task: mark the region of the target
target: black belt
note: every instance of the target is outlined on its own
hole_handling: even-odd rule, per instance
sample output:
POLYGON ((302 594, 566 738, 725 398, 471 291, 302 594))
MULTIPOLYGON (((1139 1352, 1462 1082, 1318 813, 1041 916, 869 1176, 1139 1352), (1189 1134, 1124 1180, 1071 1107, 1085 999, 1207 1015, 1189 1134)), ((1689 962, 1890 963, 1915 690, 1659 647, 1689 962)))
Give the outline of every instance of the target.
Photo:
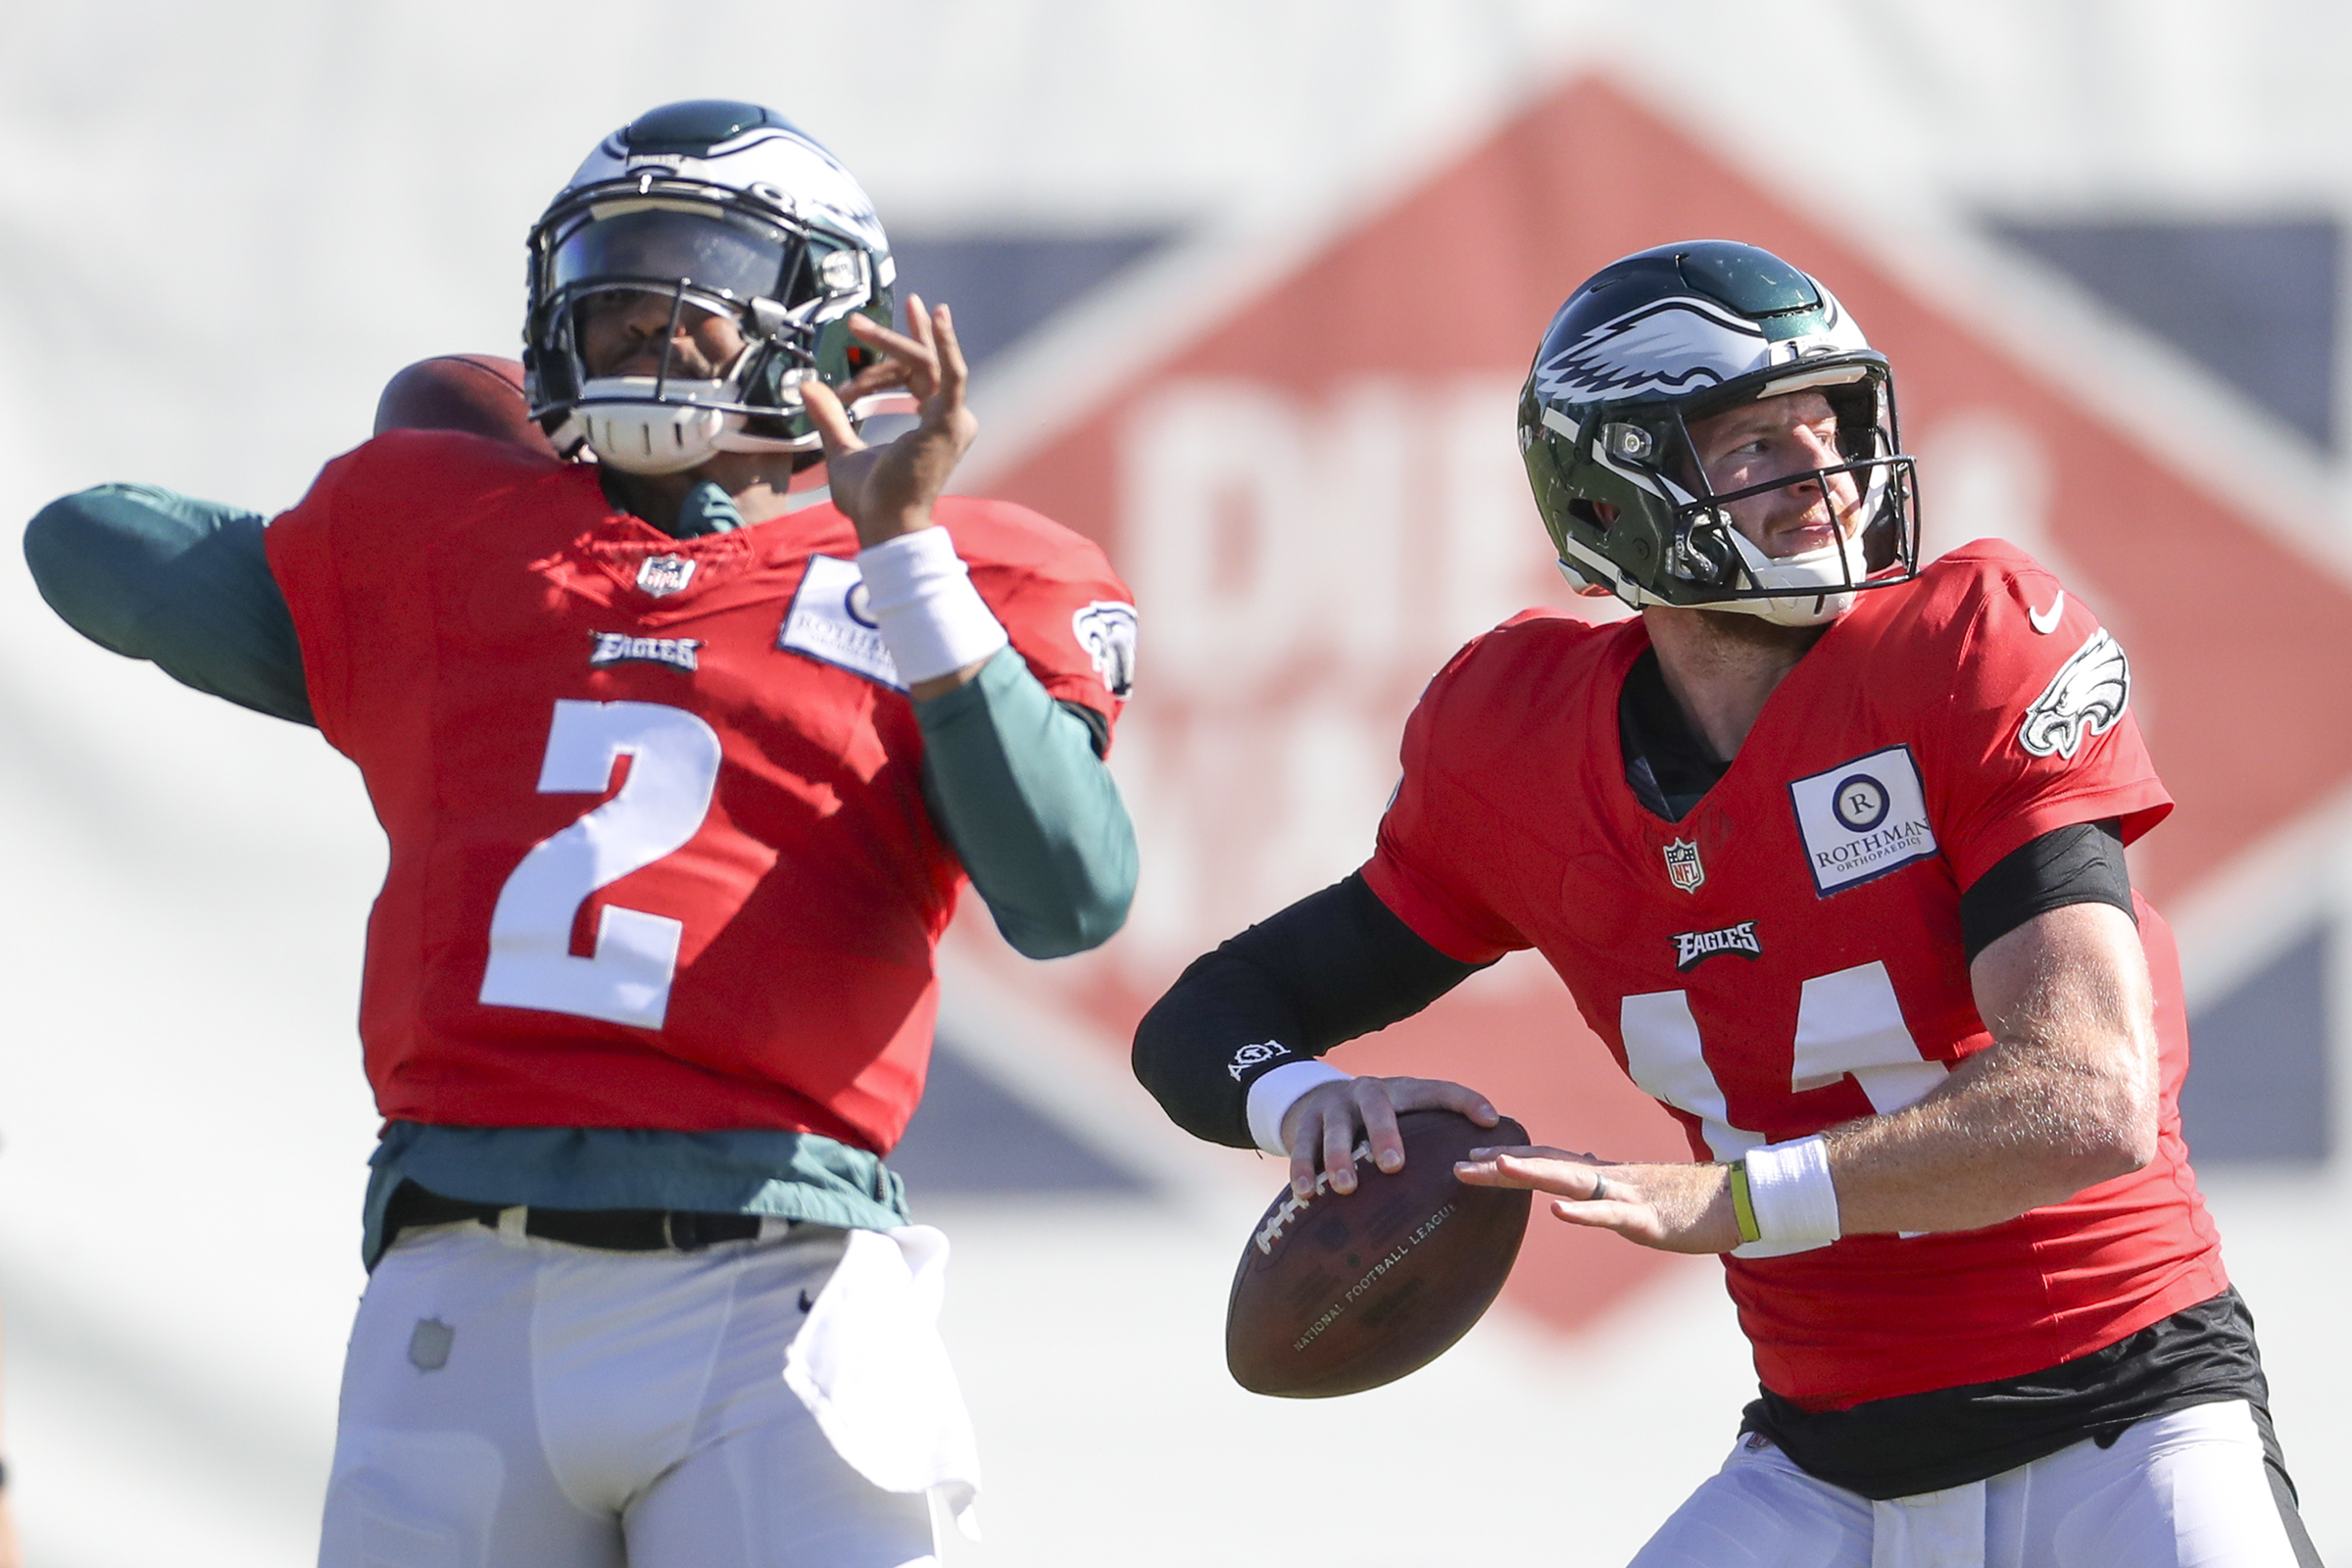
MULTIPOLYGON (((756 1239, 762 1229, 760 1215, 653 1209, 567 1209, 531 1205, 525 1211, 524 1234, 581 1247, 617 1251, 697 1250, 717 1243, 756 1239)), ((405 1180, 394 1193, 385 1214, 384 1239, 388 1247, 402 1229, 470 1221, 492 1228, 499 1227, 502 1205, 451 1199, 405 1180)))

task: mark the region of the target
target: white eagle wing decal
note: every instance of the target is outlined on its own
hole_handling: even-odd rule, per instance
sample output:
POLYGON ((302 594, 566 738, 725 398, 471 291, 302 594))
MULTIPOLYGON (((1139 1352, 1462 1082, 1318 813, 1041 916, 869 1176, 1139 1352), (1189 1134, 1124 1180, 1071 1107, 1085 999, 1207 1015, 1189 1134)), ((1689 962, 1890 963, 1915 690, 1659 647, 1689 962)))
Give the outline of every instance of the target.
POLYGON ((1685 390, 1694 385, 1713 385, 1770 364, 1770 345, 1760 329, 1710 309, 1696 299, 1675 298, 1653 303, 1592 329, 1538 367, 1536 377, 1538 393, 1546 400, 1685 390))
POLYGON ((2074 759, 2085 735, 2103 734, 2122 718, 2129 702, 2130 664, 2122 648, 2106 629, 2098 627, 2058 670, 2046 688, 2026 711, 2018 733, 2019 744, 2031 755, 2074 759))

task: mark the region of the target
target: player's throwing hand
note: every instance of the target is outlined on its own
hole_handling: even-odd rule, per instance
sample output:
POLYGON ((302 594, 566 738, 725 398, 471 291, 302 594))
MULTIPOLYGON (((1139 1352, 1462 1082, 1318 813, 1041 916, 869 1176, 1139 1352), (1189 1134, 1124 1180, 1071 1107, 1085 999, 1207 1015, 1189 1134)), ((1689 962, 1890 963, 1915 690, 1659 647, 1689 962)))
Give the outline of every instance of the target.
POLYGON ((906 304, 907 333, 898 333, 862 315, 850 318, 850 330, 862 344, 881 351, 897 373, 877 375, 870 389, 903 384, 919 402, 920 423, 880 447, 868 447, 857 432, 838 394, 813 377, 801 388, 805 406, 823 442, 833 504, 855 523, 861 546, 868 547, 932 524, 932 505, 944 491, 949 476, 977 434, 977 418, 963 401, 968 374, 947 305, 928 309, 919 296, 910 295, 906 304))
POLYGON ((1628 1239, 1661 1250, 1698 1253, 1731 1251, 1741 1240, 1729 1193, 1727 1167, 1715 1164, 1620 1164, 1545 1147, 1475 1149, 1454 1167, 1457 1179, 1469 1185, 1528 1189, 1552 1195, 1551 1213, 1567 1223, 1612 1230, 1628 1239))

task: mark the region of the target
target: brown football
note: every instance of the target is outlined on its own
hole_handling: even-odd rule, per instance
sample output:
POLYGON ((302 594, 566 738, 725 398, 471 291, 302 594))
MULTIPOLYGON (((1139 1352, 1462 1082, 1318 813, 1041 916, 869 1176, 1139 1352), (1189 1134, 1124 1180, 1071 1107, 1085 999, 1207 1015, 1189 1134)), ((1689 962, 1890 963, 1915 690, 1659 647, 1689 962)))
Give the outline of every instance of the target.
POLYGON ((1398 1172, 1385 1175, 1370 1161, 1368 1147, 1358 1144, 1358 1185, 1352 1194, 1333 1193, 1325 1176, 1308 1199, 1297 1200, 1286 1185, 1246 1245, 1229 1298, 1226 1341, 1228 1367, 1238 1384, 1257 1394, 1294 1397, 1322 1397, 1361 1392, 1394 1381, 1425 1365, 1458 1341, 1493 1303, 1516 1258, 1531 1210, 1530 1191, 1466 1186, 1454 1179, 1452 1164, 1474 1148, 1525 1145, 1525 1130, 1508 1118, 1488 1130, 1449 1110, 1424 1109, 1399 1114, 1407 1160, 1398 1172))
POLYGON ((523 368, 518 362, 485 355, 444 355, 416 362, 400 370, 387 382, 376 407, 373 429, 377 435, 393 429, 449 430, 482 435, 553 457, 557 455, 538 423, 530 417, 522 389, 523 368))

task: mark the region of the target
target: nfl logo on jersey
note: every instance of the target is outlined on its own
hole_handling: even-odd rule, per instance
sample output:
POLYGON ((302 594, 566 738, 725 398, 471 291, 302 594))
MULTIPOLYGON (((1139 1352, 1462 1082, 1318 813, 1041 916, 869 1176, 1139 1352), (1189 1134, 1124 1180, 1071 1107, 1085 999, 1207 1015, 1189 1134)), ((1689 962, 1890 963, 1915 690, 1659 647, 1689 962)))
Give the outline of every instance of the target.
POLYGON ((685 589, 693 574, 696 564, 693 561, 675 555, 663 555, 647 559, 641 565, 637 577, 637 586, 651 597, 662 597, 685 589))
POLYGON ((1670 879, 1677 888, 1688 893, 1694 893, 1703 883, 1705 875, 1699 857, 1698 848, 1694 842, 1677 839, 1665 845, 1663 853, 1670 879))

